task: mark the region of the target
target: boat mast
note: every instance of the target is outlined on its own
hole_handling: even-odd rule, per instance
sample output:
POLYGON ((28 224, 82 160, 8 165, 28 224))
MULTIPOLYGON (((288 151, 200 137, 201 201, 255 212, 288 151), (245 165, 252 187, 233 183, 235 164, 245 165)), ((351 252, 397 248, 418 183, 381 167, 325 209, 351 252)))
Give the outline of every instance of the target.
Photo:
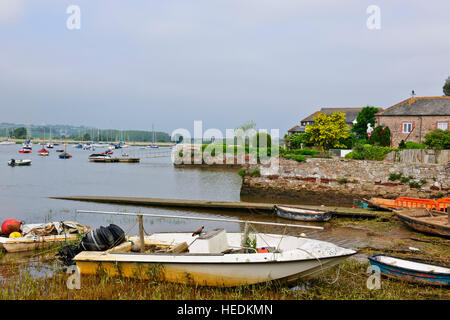
POLYGON ((236 223, 254 224, 279 226, 288 227, 306 228, 322 230, 324 229, 323 227, 306 225, 289 224, 257 221, 246 220, 230 219, 217 218, 195 217, 182 216, 168 215, 163 215, 144 213, 139 213, 117 212, 100 211, 84 210, 76 210, 76 213, 82 213, 105 214, 119 215, 134 216, 144 216, 161 218, 180 219, 200 220, 211 221, 216 221, 236 223))

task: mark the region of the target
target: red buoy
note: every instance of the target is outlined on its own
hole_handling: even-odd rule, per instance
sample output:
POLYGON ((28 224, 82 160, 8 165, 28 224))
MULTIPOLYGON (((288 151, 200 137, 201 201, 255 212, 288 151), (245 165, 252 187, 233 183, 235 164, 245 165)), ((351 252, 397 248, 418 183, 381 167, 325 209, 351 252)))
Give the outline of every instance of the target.
POLYGON ((1 227, 1 232, 6 235, 8 235, 13 232, 20 232, 21 222, 15 219, 8 219, 4 221, 1 227))

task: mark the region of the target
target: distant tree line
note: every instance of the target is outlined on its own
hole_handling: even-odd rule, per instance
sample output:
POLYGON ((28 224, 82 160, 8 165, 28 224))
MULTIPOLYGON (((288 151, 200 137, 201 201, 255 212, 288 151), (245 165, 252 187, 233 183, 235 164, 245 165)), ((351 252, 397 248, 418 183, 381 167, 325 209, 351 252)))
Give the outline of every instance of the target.
MULTIPOLYGON (((134 142, 170 142, 170 135, 164 132, 155 132, 154 135, 152 131, 128 130, 120 131, 122 130, 88 129, 83 129, 70 127, 66 128, 61 127, 57 128, 52 128, 52 140, 58 140, 65 139, 66 131, 68 140, 92 141, 115 142, 120 140, 134 142)), ((27 129, 26 127, 21 126, 19 127, 7 127, 0 129, 6 133, 4 135, 10 138, 21 139, 37 139, 35 138, 41 139, 45 136, 45 140, 49 140, 50 136, 50 129, 47 127, 39 127, 35 126, 27 129)))

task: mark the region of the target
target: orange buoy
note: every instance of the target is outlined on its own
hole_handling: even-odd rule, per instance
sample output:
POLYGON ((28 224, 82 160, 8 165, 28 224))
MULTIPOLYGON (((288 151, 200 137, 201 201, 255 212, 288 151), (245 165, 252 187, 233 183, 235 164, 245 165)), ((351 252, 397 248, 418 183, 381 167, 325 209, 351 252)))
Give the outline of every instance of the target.
POLYGON ((8 235, 13 232, 20 232, 21 222, 15 219, 8 219, 4 221, 1 227, 1 232, 6 235, 8 235))
POLYGON ((257 253, 268 253, 269 251, 264 247, 263 247, 259 249, 258 248, 257 253))

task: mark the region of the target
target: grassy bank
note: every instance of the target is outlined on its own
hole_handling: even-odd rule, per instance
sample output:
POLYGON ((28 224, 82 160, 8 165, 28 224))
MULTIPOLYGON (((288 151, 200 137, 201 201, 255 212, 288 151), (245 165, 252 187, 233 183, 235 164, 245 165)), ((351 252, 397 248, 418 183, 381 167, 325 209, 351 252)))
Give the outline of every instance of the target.
POLYGON ((66 286, 68 275, 61 269, 55 270, 52 276, 38 278, 32 277, 32 272, 25 267, 10 264, 8 268, 14 268, 16 275, 3 283, 0 293, 0 299, 29 299, 33 300, 46 299, 54 300, 77 299, 118 299, 197 300, 213 300, 217 299, 248 300, 270 300, 337 299, 362 299, 366 300, 375 299, 450 299, 449 290, 441 287, 423 286, 410 283, 382 278, 380 290, 369 290, 366 286, 366 282, 369 276, 366 272, 368 264, 352 260, 348 260, 342 264, 338 274, 336 268, 329 270, 319 278, 306 282, 299 282, 299 290, 293 290, 279 283, 270 283, 232 288, 217 288, 199 287, 152 281, 146 281, 124 278, 112 278, 105 275, 100 276, 81 276, 81 289, 68 290, 66 286))

